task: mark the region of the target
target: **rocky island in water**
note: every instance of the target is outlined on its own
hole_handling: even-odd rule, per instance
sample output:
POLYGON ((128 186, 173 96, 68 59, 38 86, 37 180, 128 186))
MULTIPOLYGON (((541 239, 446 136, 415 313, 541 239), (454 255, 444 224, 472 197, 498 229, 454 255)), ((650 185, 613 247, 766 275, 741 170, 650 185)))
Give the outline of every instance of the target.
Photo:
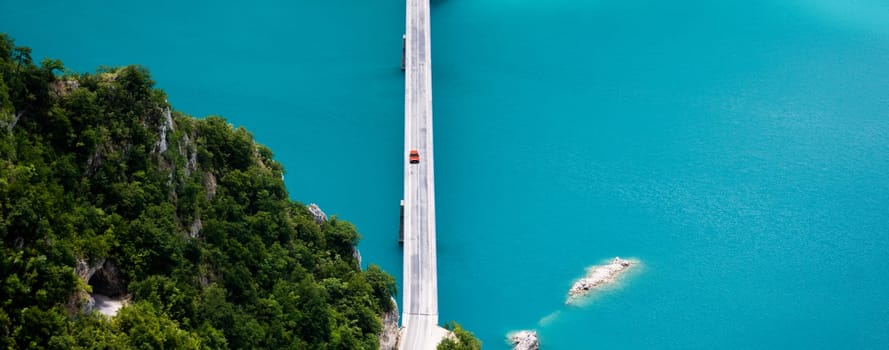
POLYGON ((537 332, 533 330, 523 330, 517 332, 511 333, 507 336, 509 344, 512 345, 514 350, 539 350, 539 342, 537 332))
MULTIPOLYGON (((616 257, 606 264, 589 267, 585 276, 576 281, 569 290, 566 305, 574 305, 595 291, 614 282, 622 275, 632 267, 641 263, 637 260, 616 257)), ((513 348, 513 350, 538 350, 540 346, 537 331, 533 330, 522 330, 507 334, 507 341, 513 348)), ((553 317, 558 313, 554 313, 544 318, 545 319, 553 317)))
POLYGON ((613 282, 621 275, 632 267, 638 264, 639 261, 622 259, 615 257, 610 263, 603 265, 593 266, 587 269, 587 275, 580 279, 573 284, 568 293, 566 304, 573 304, 587 296, 595 290, 600 288, 613 282))

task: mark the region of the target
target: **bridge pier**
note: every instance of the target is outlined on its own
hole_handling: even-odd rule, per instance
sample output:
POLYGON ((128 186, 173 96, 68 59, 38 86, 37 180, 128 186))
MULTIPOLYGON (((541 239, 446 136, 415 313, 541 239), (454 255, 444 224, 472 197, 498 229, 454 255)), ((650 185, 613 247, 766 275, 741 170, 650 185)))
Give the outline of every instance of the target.
POLYGON ((406 34, 403 34, 402 39, 402 51, 401 70, 403 71, 405 70, 406 60, 406 34))
POLYGON ((398 241, 399 245, 403 245, 404 241, 404 200, 401 200, 400 205, 400 219, 399 232, 398 241))

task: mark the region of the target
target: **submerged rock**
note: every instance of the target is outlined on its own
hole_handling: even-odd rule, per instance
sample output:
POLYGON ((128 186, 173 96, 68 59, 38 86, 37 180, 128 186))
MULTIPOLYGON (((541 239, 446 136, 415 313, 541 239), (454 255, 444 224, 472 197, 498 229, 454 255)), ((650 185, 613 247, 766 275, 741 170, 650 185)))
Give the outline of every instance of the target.
POLYGON ((539 342, 537 332, 533 330, 522 330, 508 335, 508 339, 514 350, 539 350, 539 342))
POLYGON ((621 274, 637 263, 636 261, 628 260, 623 260, 616 256, 609 264, 590 267, 587 271, 587 275, 574 283, 568 293, 568 298, 565 304, 570 304, 590 294, 595 289, 612 282, 621 274))

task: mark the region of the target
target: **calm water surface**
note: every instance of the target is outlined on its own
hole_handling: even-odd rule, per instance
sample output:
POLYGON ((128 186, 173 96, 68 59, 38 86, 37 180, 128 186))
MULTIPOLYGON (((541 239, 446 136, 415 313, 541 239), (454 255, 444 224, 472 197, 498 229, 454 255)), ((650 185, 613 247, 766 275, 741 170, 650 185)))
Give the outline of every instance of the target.
MULTIPOLYGON (((511 330, 537 328, 547 349, 610 348, 824 348, 889 348, 889 101, 889 3, 879 0, 615 1, 433 0, 434 80, 441 320, 456 319, 480 336, 488 349, 507 349, 502 337, 511 330), (641 259, 644 266, 582 308, 563 306, 566 289, 590 265, 617 255, 641 259)), ((396 242, 401 187, 403 82, 399 66, 404 7, 403 1, 250 1, 156 1, 149 4, 95 1, 0 2, 0 27, 42 56, 61 58, 73 70, 88 71, 99 65, 144 64, 177 109, 198 116, 218 114, 253 131, 259 141, 270 146, 288 170, 286 181, 294 199, 313 203, 356 223, 364 236, 361 248, 366 262, 375 263, 401 278, 401 254, 396 242)))

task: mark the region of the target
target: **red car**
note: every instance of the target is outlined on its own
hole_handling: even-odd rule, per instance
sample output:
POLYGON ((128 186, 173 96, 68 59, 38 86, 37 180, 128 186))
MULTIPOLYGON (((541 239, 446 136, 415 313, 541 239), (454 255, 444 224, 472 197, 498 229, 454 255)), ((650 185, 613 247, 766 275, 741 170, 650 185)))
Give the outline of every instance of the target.
POLYGON ((419 154, 417 150, 411 150, 409 156, 409 163, 412 164, 418 164, 420 160, 420 158, 419 154))

